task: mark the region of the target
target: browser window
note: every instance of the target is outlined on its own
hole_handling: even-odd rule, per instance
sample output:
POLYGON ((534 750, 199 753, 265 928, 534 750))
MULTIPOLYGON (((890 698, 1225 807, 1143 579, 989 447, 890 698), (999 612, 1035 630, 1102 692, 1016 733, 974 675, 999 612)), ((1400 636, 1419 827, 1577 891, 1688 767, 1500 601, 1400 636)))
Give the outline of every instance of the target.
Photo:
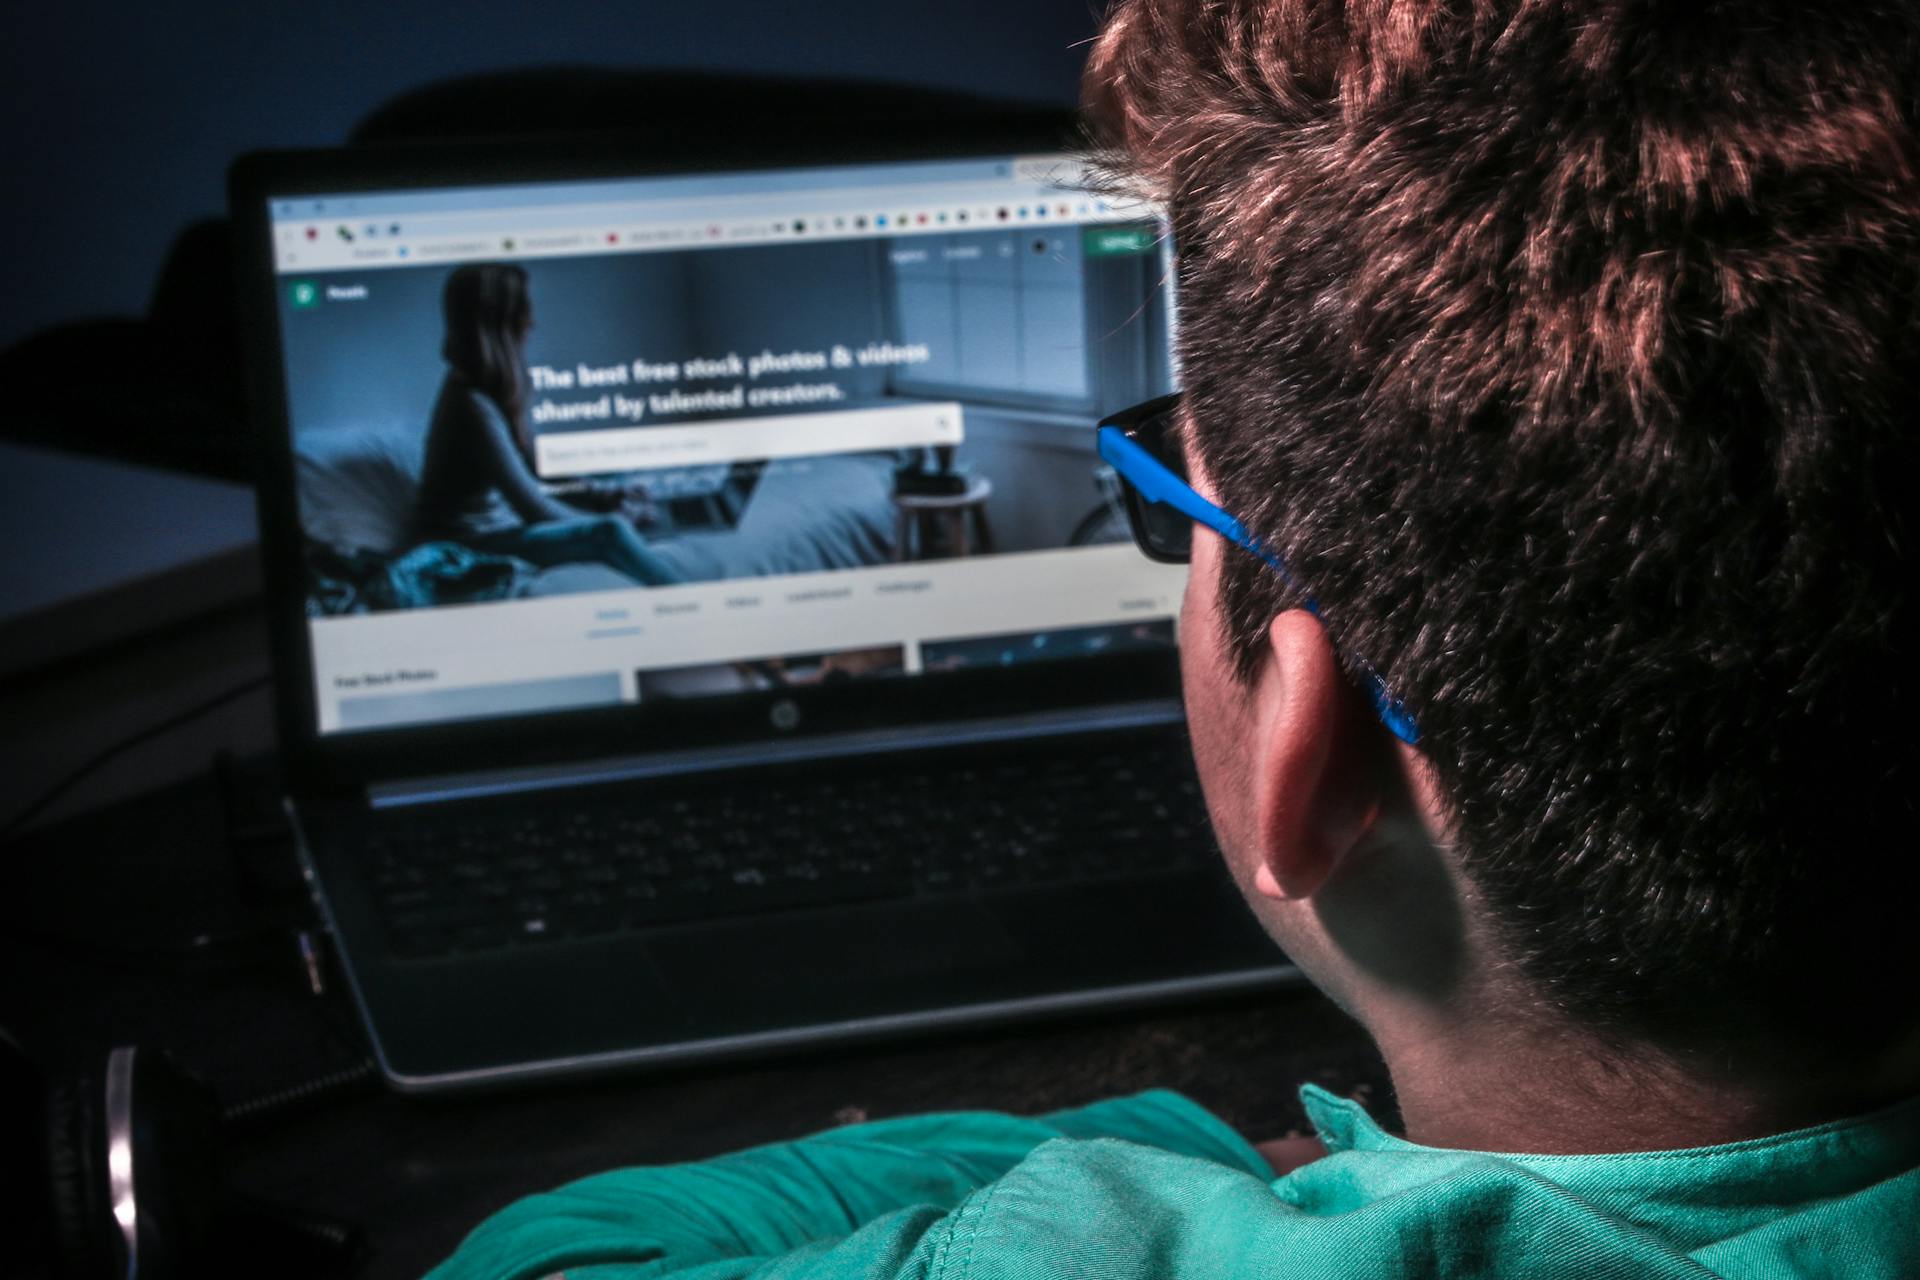
POLYGON ((851 680, 897 679, 976 664, 1059 660, 1170 642, 1183 570, 1148 563, 1128 540, 1113 481, 1091 449, 1096 414, 1171 390, 1172 273, 1159 211, 1091 194, 1066 157, 1007 158, 274 200, 270 202, 320 725, 324 733, 851 680))

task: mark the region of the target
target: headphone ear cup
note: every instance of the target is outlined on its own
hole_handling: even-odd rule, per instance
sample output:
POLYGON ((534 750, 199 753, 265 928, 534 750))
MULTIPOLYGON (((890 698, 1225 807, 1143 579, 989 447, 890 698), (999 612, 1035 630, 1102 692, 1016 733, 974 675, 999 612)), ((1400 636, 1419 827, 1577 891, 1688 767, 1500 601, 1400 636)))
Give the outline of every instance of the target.
POLYGON ((123 1280, 137 1263, 140 1276, 192 1275, 205 1257, 216 1210, 222 1202, 221 1113, 213 1091, 165 1053, 121 1046, 106 1056, 103 1075, 66 1078, 43 1092, 40 1072, 19 1044, 0 1029, 0 1211, 11 1231, 0 1237, 4 1274, 53 1275, 68 1280, 123 1280), (115 1214, 118 1199, 126 1215, 124 1224, 115 1214))
POLYGON ((60 1082, 49 1089, 46 1100, 47 1187, 58 1274, 76 1278, 109 1277, 113 1263, 104 1168, 100 1167, 104 1146, 104 1125, 92 1082, 84 1077, 60 1082))

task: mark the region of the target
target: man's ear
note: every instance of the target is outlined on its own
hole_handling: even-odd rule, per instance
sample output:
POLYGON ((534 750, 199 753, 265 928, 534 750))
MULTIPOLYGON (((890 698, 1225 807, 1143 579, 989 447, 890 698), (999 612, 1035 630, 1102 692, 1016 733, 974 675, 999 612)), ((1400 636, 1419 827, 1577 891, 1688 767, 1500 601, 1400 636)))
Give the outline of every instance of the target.
POLYGON ((1255 690, 1255 727, 1251 776, 1253 810, 1260 855, 1253 883, 1259 892, 1274 899, 1302 899, 1318 891, 1342 858, 1372 826, 1378 814, 1381 785, 1370 737, 1374 724, 1362 699, 1347 681, 1321 622, 1304 610, 1294 608, 1276 617, 1269 630, 1270 652, 1255 690))

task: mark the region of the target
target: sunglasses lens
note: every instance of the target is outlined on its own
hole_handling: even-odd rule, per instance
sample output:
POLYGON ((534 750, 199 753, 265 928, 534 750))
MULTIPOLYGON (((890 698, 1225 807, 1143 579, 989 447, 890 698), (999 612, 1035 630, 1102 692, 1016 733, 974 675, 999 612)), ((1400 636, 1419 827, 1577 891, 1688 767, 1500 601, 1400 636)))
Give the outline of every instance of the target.
POLYGON ((1175 562, 1185 562, 1190 558, 1193 526, 1191 519, 1168 505, 1156 503, 1148 503, 1136 494, 1131 497, 1136 510, 1135 524, 1142 546, 1153 558, 1175 562))
MULTIPOLYGON (((1193 526, 1190 518, 1169 505, 1147 501, 1129 484, 1127 491, 1129 514, 1137 542, 1150 558, 1182 564, 1190 558, 1193 526)), ((1131 433, 1134 439, 1168 470, 1183 480, 1187 479, 1184 458, 1175 443, 1175 415, 1171 410, 1145 420, 1131 433)))

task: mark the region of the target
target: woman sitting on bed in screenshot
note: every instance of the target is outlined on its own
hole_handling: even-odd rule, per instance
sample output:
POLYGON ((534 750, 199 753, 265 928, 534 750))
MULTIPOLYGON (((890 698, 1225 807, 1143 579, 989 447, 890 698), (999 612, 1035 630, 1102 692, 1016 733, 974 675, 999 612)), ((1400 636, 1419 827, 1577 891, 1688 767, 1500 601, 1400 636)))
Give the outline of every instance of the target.
POLYGON ((417 516, 423 534, 449 539, 484 553, 516 557, 543 568, 582 561, 604 563, 643 586, 682 582, 681 575, 653 553, 628 520, 616 514, 589 515, 553 498, 543 488, 532 470, 533 443, 527 420, 528 378, 524 348, 533 320, 527 273, 516 265, 489 263, 460 266, 449 275, 442 297, 446 331, 442 353, 449 367, 433 411, 426 442, 417 516))

